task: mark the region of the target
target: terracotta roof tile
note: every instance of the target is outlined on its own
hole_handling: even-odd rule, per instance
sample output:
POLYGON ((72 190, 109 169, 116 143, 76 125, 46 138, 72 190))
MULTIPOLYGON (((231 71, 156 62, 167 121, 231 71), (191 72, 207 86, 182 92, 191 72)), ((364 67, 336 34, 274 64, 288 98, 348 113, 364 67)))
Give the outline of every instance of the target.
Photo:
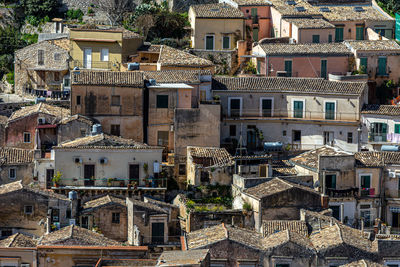
POLYGON ((400 52, 400 46, 396 41, 392 40, 362 40, 358 41, 344 41, 344 44, 348 46, 350 49, 367 51, 378 51, 387 50, 400 52))
POLYGON ((83 204, 83 212, 85 212, 85 210, 89 210, 95 209, 106 206, 111 205, 115 205, 126 206, 126 203, 124 199, 121 199, 113 196, 108 195, 88 201, 83 204))
POLYGON ((206 249, 195 249, 197 250, 175 251, 164 251, 160 256, 158 259, 158 265, 156 266, 181 266, 194 265, 201 264, 206 258, 210 250, 206 249))
POLYGON ((57 38, 59 39, 45 40, 51 44, 55 45, 67 51, 70 51, 70 42, 69 38, 57 38))
POLYGON ((309 250, 312 254, 314 252, 314 248, 313 245, 308 237, 293 231, 287 229, 282 231, 272 234, 268 236, 262 241, 265 247, 264 248, 269 250, 280 246, 289 242, 294 243, 300 246, 305 249, 309 250))
POLYGON ((35 105, 23 107, 12 114, 9 119, 8 122, 34 114, 40 113, 49 115, 53 116, 57 119, 60 120, 70 115, 70 110, 65 108, 55 106, 44 103, 40 103, 35 105))
POLYGON ((384 265, 374 262, 367 260, 363 259, 358 261, 353 262, 343 265, 339 266, 342 267, 384 267, 384 265))
POLYGON ((1 148, 0 149, 0 165, 7 164, 18 164, 33 163, 34 157, 34 151, 32 150, 16 148, 7 147, 3 147, 1 148))
POLYGON ((186 52, 181 50, 176 49, 162 44, 161 48, 159 58, 157 63, 161 65, 162 66, 188 66, 205 67, 214 66, 214 65, 211 61, 197 56, 186 52))
POLYGON ((200 165, 204 167, 213 167, 226 166, 230 166, 234 164, 233 158, 225 148, 209 147, 201 147, 187 146, 187 156, 192 158, 194 164, 200 165))
POLYGON ((39 245, 48 245, 81 246, 121 246, 121 243, 111 239, 107 238, 100 234, 94 232, 90 230, 79 227, 74 225, 70 225, 45 235, 40 238, 39 245))
POLYGON ((36 247, 37 243, 37 241, 31 237, 21 233, 17 233, 15 234, 10 236, 2 240, 0 240, 0 247, 5 247, 9 248, 14 247, 14 248, 23 247, 36 247))
POLYGON ((238 6, 268 6, 272 5, 270 1, 266 0, 233 0, 234 2, 238 4, 238 6))
POLYGON ((321 18, 289 18, 284 20, 295 25, 300 29, 324 29, 335 28, 335 25, 332 24, 325 20, 321 18))
POLYGON ((94 120, 93 119, 80 114, 75 114, 77 115, 70 116, 63 119, 58 123, 61 124, 67 124, 71 122, 76 120, 77 121, 83 122, 87 124, 92 126, 94 124, 94 120))
POLYGON ((0 126, 2 124, 6 124, 8 119, 8 117, 0 115, 0 126))
MULTIPOLYGON (((144 71, 144 76, 146 80, 153 79, 154 79, 159 83, 191 83, 189 84, 196 83, 200 83, 200 76, 203 75, 207 75, 205 71, 196 71, 174 70, 164 70, 166 71, 160 70, 162 71, 144 71)), ((208 75, 212 75, 210 71, 208 75)))
POLYGON ((315 170, 318 168, 318 159, 320 155, 325 156, 346 156, 351 155, 350 153, 343 151, 339 150, 336 148, 328 146, 322 146, 322 147, 303 153, 291 159, 290 160, 291 163, 315 170))
POLYGON ((361 95, 367 88, 367 83, 357 82, 342 82, 330 81, 320 78, 298 78, 276 77, 214 77, 212 81, 212 89, 220 91, 230 90, 235 91, 249 91, 272 92, 277 92, 281 93, 290 92, 294 92, 306 94, 313 93, 317 94, 344 95, 361 95))
POLYGON ((59 194, 54 193, 53 191, 47 190, 40 190, 33 188, 29 186, 22 185, 22 181, 16 181, 11 183, 0 185, 0 195, 2 194, 6 194, 21 191, 29 192, 47 197, 66 201, 70 201, 66 196, 59 194))
POLYGON ((214 3, 210 4, 207 4, 193 5, 189 8, 193 9, 196 18, 216 18, 243 19, 244 17, 243 13, 238 9, 231 6, 227 4, 221 3, 214 3))
POLYGON ((302 56, 306 54, 309 55, 316 55, 321 56, 319 55, 334 56, 348 56, 352 55, 351 51, 342 43, 308 43, 306 44, 260 44, 259 46, 262 48, 266 55, 273 56, 295 56, 297 55, 302 56))
POLYGON ((168 213, 168 211, 162 208, 156 204, 150 202, 146 202, 134 199, 130 199, 130 200, 133 204, 135 206, 149 210, 156 211, 154 212, 161 213, 168 213))
POLYGON ((263 235, 264 237, 282 231, 289 229, 292 232, 296 232, 304 236, 308 236, 308 230, 307 225, 305 221, 295 220, 264 220, 263 223, 263 235))
POLYGON ((390 105, 389 105, 368 104, 363 106, 361 113, 364 114, 384 115, 391 116, 400 116, 400 106, 390 105))
POLYGON ((60 148, 79 148, 81 149, 86 148, 91 149, 95 148, 99 149, 161 149, 161 147, 154 146, 150 146, 146 144, 135 141, 131 139, 127 139, 115 136, 108 135, 103 133, 101 134, 94 135, 78 138, 71 141, 67 141, 58 145, 55 149, 60 148))
POLYGON ((72 71, 72 84, 79 85, 93 85, 108 86, 106 85, 117 86, 140 87, 144 87, 144 81, 142 72, 130 71, 125 72, 107 71, 87 71, 82 70, 78 71, 72 71))
POLYGON ((377 151, 367 151, 365 152, 361 152, 355 153, 355 157, 357 166, 362 167, 382 167, 393 164, 396 165, 400 164, 400 154, 399 152, 377 151))

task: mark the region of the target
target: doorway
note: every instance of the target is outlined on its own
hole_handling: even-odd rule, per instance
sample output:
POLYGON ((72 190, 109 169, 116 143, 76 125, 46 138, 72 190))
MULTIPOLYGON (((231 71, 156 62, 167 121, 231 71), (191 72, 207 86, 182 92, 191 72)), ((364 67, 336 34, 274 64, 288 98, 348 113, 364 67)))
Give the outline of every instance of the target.
POLYGON ((87 186, 94 186, 95 182, 95 165, 91 164, 86 164, 88 165, 84 165, 84 185, 87 186))
POLYGON ((152 243, 155 244, 159 244, 164 243, 164 223, 152 223, 152 243))
POLYGON ((91 69, 92 63, 91 65, 92 57, 92 49, 90 48, 85 48, 84 51, 84 57, 83 68, 87 69, 91 69))
POLYGON ((139 183, 139 165, 137 164, 130 164, 129 167, 129 183, 136 182, 138 185, 139 183))

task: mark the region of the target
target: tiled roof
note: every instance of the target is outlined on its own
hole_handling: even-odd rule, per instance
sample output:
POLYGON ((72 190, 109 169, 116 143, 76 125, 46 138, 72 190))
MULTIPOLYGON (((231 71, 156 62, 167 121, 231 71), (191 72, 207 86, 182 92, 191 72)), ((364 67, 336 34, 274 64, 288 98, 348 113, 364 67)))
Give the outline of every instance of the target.
POLYGON ((130 39, 143 38, 140 35, 140 34, 134 32, 126 29, 122 29, 123 35, 123 39, 130 39))
POLYGON ((132 71, 121 72, 111 71, 87 71, 82 70, 78 71, 72 71, 72 84, 79 85, 94 85, 105 86, 109 85, 114 86, 143 87, 144 85, 144 81, 142 72, 132 71))
POLYGON ((362 167, 383 167, 389 165, 396 165, 400 164, 400 153, 398 152, 380 151, 366 151, 364 152, 359 152, 355 153, 355 157, 357 166, 362 167))
POLYGON ((212 81, 212 90, 218 90, 249 91, 272 92, 280 92, 278 93, 293 92, 307 94, 313 93, 317 94, 354 95, 361 95, 367 87, 367 83, 357 82, 342 82, 330 81, 320 78, 297 78, 275 77, 214 77, 212 81))
POLYGON ((211 4, 206 4, 194 5, 189 8, 192 8, 193 10, 196 18, 216 18, 243 19, 244 17, 243 13, 238 9, 231 6, 227 4, 221 3, 213 3, 211 4))
POLYGON ((126 203, 124 199, 121 199, 113 196, 107 195, 102 197, 88 201, 83 204, 83 209, 86 210, 91 209, 89 210, 95 209, 106 206, 111 205, 115 205, 126 206, 126 203))
POLYGON ((54 193, 53 191, 47 190, 38 190, 29 186, 24 186, 21 181, 16 181, 14 182, 1 185, 0 186, 0 195, 2 194, 6 194, 15 192, 20 191, 27 191, 32 193, 41 195, 46 197, 59 199, 60 200, 69 201, 69 200, 66 196, 59 194, 54 193))
POLYGON ((292 232, 296 232, 304 236, 308 236, 308 232, 307 225, 305 221, 295 220, 264 220, 263 223, 263 236, 268 236, 275 233, 289 229, 292 232))
POLYGON ((268 6, 272 5, 270 1, 266 0, 233 0, 234 2, 238 4, 238 6, 268 6))
POLYGON ((21 233, 17 233, 15 234, 10 236, 4 239, 0 240, 0 247, 5 247, 9 248, 14 247, 14 248, 23 247, 36 247, 37 243, 38 242, 31 237, 21 233))
POLYGON ((70 110, 65 108, 55 106, 44 103, 40 103, 35 105, 31 106, 22 107, 22 108, 14 112, 10 117, 8 121, 10 122, 11 121, 28 116, 39 113, 45 114, 53 116, 58 119, 61 119, 69 116, 70 114, 70 110))
POLYGON ((328 146, 327 147, 326 145, 319 148, 305 152, 291 159, 290 162, 294 163, 294 164, 298 165, 315 170, 317 170, 318 166, 318 159, 320 155, 325 156, 346 156, 351 155, 350 153, 343 151, 339 150, 336 148, 328 146))
POLYGON ((287 243, 290 242, 294 243, 300 246, 305 249, 307 249, 311 252, 314 252, 313 244, 311 243, 310 239, 306 236, 290 230, 287 229, 282 231, 272 234, 268 236, 262 241, 265 247, 265 249, 269 250, 287 243))
POLYGON ((350 48, 355 50, 376 51, 386 50, 395 51, 400 51, 400 46, 396 41, 392 40, 363 40, 357 41, 353 40, 355 41, 344 41, 344 44, 348 46, 350 48))
POLYGON ((108 135, 103 133, 101 134, 93 135, 75 139, 75 140, 65 142, 58 145, 55 149, 60 148, 87 148, 89 149, 96 148, 113 149, 111 148, 122 149, 161 149, 161 147, 154 146, 150 146, 146 144, 135 141, 131 139, 127 139, 115 136, 108 135))
POLYGON ((195 231, 193 231, 187 234, 187 244, 189 249, 193 249, 202 248, 215 243, 225 240, 230 240, 254 249, 259 250, 263 250, 262 238, 261 234, 247 229, 229 226, 224 224, 220 224, 218 225, 202 229, 195 231))
POLYGON ((358 261, 349 263, 344 265, 339 266, 341 267, 384 267, 384 265, 374 262, 367 260, 363 259, 358 261))
POLYGON ((154 211, 158 213, 169 213, 166 210, 157 205, 150 202, 146 202, 134 199, 130 199, 130 200, 133 204, 135 206, 146 209, 154 211))
POLYGON ((70 42, 69 38, 57 38, 59 39, 45 40, 49 43, 57 46, 67 51, 70 51, 70 42))
POLYGON ((311 241, 318 252, 322 252, 336 247, 343 244, 362 250, 366 252, 374 252, 373 249, 372 242, 365 238, 364 238, 361 230, 356 229, 343 225, 335 224, 331 226, 323 229, 318 232, 316 232, 310 236, 311 241))
POLYGON ((200 165, 204 167, 230 166, 234 164, 233 158, 225 148, 211 147, 201 147, 187 146, 187 156, 192 158, 194 164, 200 165))
POLYGON ((32 150, 16 148, 7 147, 3 147, 1 148, 0 149, 0 166, 4 164, 18 164, 33 163, 34 155, 34 151, 32 150))
POLYGON ((79 121, 87 124, 92 126, 94 123, 93 119, 80 114, 76 114, 65 118, 60 121, 59 124, 67 124, 73 121, 79 121))
POLYGON ((197 56, 186 52, 181 50, 176 49, 162 44, 161 48, 159 58, 157 63, 161 65, 162 66, 188 66, 205 67, 214 66, 214 65, 211 61, 197 56))
POLYGON ((107 238, 102 235, 90 230, 79 227, 74 225, 70 225, 45 235, 39 240, 39 245, 46 245, 83 246, 118 246, 122 245, 122 244, 114 240, 107 238))
POLYGON ((315 194, 319 194, 319 193, 311 188, 301 185, 290 182, 287 181, 280 178, 273 178, 272 180, 268 181, 247 189, 244 192, 249 195, 255 197, 259 199, 286 191, 295 188, 315 194))
POLYGON ((138 48, 138 51, 143 51, 155 53, 159 53, 161 49, 161 45, 145 44, 144 44, 138 48))
POLYGON ((176 251, 164 251, 160 256, 158 259, 158 263, 157 266, 181 266, 194 265, 201 264, 206 258, 210 250, 206 249, 194 249, 196 250, 176 251))
POLYGON ((273 174, 274 178, 275 176, 288 175, 297 175, 298 173, 295 168, 293 164, 292 164, 287 160, 273 160, 272 162, 273 174))
POLYGON ((284 20, 295 25, 300 29, 322 29, 335 28, 335 25, 334 25, 323 19, 319 18, 289 18, 284 20))
POLYGON ((202 75, 202 71, 197 71, 175 70, 162 70, 160 71, 144 71, 144 76, 146 80, 153 79, 155 79, 157 83, 200 83, 200 75, 202 75))
POLYGON ((369 104, 368 104, 367 104, 363 106, 361 113, 364 114, 384 115, 391 116, 400 116, 400 106, 390 105, 369 104))
POLYGON ((258 45, 262 48, 266 55, 273 56, 283 56, 287 55, 294 56, 298 55, 299 56, 304 56, 305 54, 310 55, 315 55, 338 56, 348 56, 352 54, 350 50, 342 43, 309 43, 305 44, 264 44, 258 45))

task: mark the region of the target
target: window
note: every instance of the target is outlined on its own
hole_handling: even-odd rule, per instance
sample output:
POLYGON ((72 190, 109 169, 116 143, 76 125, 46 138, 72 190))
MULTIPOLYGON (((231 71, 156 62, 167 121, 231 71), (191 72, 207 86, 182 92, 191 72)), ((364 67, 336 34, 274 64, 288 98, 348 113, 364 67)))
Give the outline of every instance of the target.
POLYGON ((324 145, 328 145, 333 146, 334 138, 334 132, 330 131, 324 131, 324 145))
POLYGON ((205 171, 201 171, 200 180, 200 182, 205 183, 209 183, 210 181, 209 176, 209 172, 205 171))
POLYGON ((157 145, 160 146, 168 146, 169 142, 169 132, 167 131, 158 131, 157 136, 157 145))
POLYGON ((68 78, 64 78, 64 87, 70 87, 70 79, 68 78))
POLYGON ((312 35, 312 43, 320 43, 320 35, 312 35))
POLYGON ((79 96, 76 96, 76 105, 81 105, 81 96, 77 95, 79 96))
POLYGON ((58 72, 54 72, 54 81, 58 81, 56 82, 60 81, 60 73, 58 72))
POLYGON ((328 75, 327 74, 327 60, 326 59, 322 60, 321 61, 321 74, 320 72, 321 78, 325 78, 326 79, 328 75))
POLYGON ((105 48, 101 49, 101 61, 109 61, 109 49, 105 48))
POLYGON ((296 118, 303 118, 304 108, 304 101, 302 100, 294 100, 293 103, 293 117, 296 118))
POLYGON ((369 189, 371 185, 371 175, 360 175, 360 186, 361 188, 365 188, 369 189))
POLYGON ((44 65, 44 50, 38 50, 38 65, 44 65))
MULTIPOLYGON (((371 213, 369 205, 367 210, 361 210, 360 212, 360 219, 361 217, 364 221, 365 228, 366 227, 370 227, 371 225, 371 213)), ((359 208, 361 209, 361 207, 359 208)))
POLYGON ((275 267, 290 267, 290 264, 286 263, 279 263, 275 264, 275 267))
POLYGON ((54 59, 55 61, 59 61, 61 58, 61 57, 60 53, 54 53, 54 59))
POLYGON ((9 171, 9 179, 13 179, 12 180, 16 179, 16 169, 14 168, 10 168, 9 171))
POLYGON ((284 63, 285 65, 286 77, 292 77, 292 61, 290 60, 285 60, 284 63))
POLYGON ((259 114, 263 117, 272 117, 273 105, 273 99, 271 98, 260 98, 260 110, 261 114, 259 114))
POLYGON ((230 125, 229 128, 229 132, 231 137, 236 136, 236 125, 230 125))
POLYGON ((378 60, 378 73, 376 74, 381 75, 387 75, 387 58, 385 57, 379 57, 378 60))
POLYGON ((369 140, 375 142, 386 142, 387 138, 387 124, 385 123, 371 123, 370 128, 369 136, 369 140))
POLYGON ((300 142, 301 140, 301 131, 299 130, 293 130, 292 137, 292 141, 295 142, 300 142))
POLYGON ((331 189, 336 189, 336 174, 326 174, 325 177, 326 188, 331 189))
POLYGON ((359 68, 362 72, 367 73, 368 67, 368 58, 366 57, 362 57, 364 58, 360 58, 360 66, 359 68))
POLYGON ((31 143, 31 134, 27 132, 24 132, 23 136, 24 138, 24 143, 31 143))
POLYGON ((112 223, 114 223, 119 224, 120 222, 120 213, 112 213, 112 223))
POLYGON ((237 117, 241 116, 242 110, 242 99, 240 98, 229 98, 228 109, 230 118, 231 117, 237 117))
POLYGON ((352 132, 348 132, 347 135, 347 143, 353 143, 353 133, 352 132))
POLYGON ((55 208, 52 208, 51 210, 51 214, 52 222, 55 223, 53 222, 58 222, 60 221, 59 216, 60 218, 60 210, 55 208))
POLYGON ((214 50, 214 35, 206 35, 205 38, 205 49, 208 50, 214 50))
POLYGON ((335 42, 342 42, 344 37, 343 38, 344 32, 344 27, 336 27, 335 32, 335 42))
POLYGON ((85 137, 86 135, 86 130, 85 129, 81 129, 80 132, 82 137, 85 137))
POLYGON ((111 135, 120 136, 120 125, 114 124, 112 124, 111 127, 111 132, 110 130, 111 135))
POLYGON ((342 219, 340 217, 340 206, 329 206, 329 207, 332 211, 332 216, 338 220, 342 219))
POLYGON ((184 164, 179 164, 179 168, 178 173, 180 175, 186 175, 186 165, 184 164))
POLYGON ((397 134, 400 134, 400 124, 395 124, 395 128, 394 132, 397 134))
POLYGON ((364 26, 357 26, 356 29, 356 40, 364 40, 364 26))
POLYGON ((223 36, 223 49, 230 49, 230 36, 223 36))
POLYGON ((115 95, 111 97, 111 105, 114 106, 120 106, 120 97, 119 95, 115 95))
POLYGON ((328 120, 334 120, 335 118, 335 102, 325 102, 325 119, 328 120))
POLYGON ((33 214, 33 206, 29 205, 25 205, 24 208, 24 213, 27 214, 33 214))
POLYGON ((72 212, 70 208, 69 207, 66 211, 66 217, 67 219, 71 219, 72 217, 72 212))
POLYGON ((287 131, 285 130, 282 131, 282 136, 286 136, 287 135, 287 131))
POLYGON ((253 28, 253 41, 257 42, 259 37, 259 29, 257 28, 253 28))
POLYGON ((168 108, 168 95, 157 95, 156 103, 156 107, 159 108, 168 108))
POLYGON ((332 41, 332 36, 330 33, 328 36, 328 42, 331 43, 332 41))

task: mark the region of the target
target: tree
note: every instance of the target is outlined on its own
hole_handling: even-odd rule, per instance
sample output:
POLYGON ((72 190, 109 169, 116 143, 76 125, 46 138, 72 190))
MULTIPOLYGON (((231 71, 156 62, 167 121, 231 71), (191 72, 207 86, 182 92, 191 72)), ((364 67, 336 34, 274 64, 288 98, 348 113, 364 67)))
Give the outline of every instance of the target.
POLYGON ((21 0, 19 6, 19 7, 23 9, 23 12, 25 16, 33 16, 37 18, 45 18, 43 17, 48 16, 52 17, 57 13, 59 5, 59 1, 57 0, 21 0))
POLYGON ((110 21, 110 24, 113 26, 121 23, 122 20, 126 13, 132 12, 133 8, 133 2, 129 0, 98 0, 98 9, 104 12, 110 21))
POLYGON ((140 31, 144 38, 144 40, 146 40, 150 29, 155 25, 154 19, 152 15, 148 14, 144 15, 142 15, 137 18, 136 21, 136 25, 140 30, 140 31))

